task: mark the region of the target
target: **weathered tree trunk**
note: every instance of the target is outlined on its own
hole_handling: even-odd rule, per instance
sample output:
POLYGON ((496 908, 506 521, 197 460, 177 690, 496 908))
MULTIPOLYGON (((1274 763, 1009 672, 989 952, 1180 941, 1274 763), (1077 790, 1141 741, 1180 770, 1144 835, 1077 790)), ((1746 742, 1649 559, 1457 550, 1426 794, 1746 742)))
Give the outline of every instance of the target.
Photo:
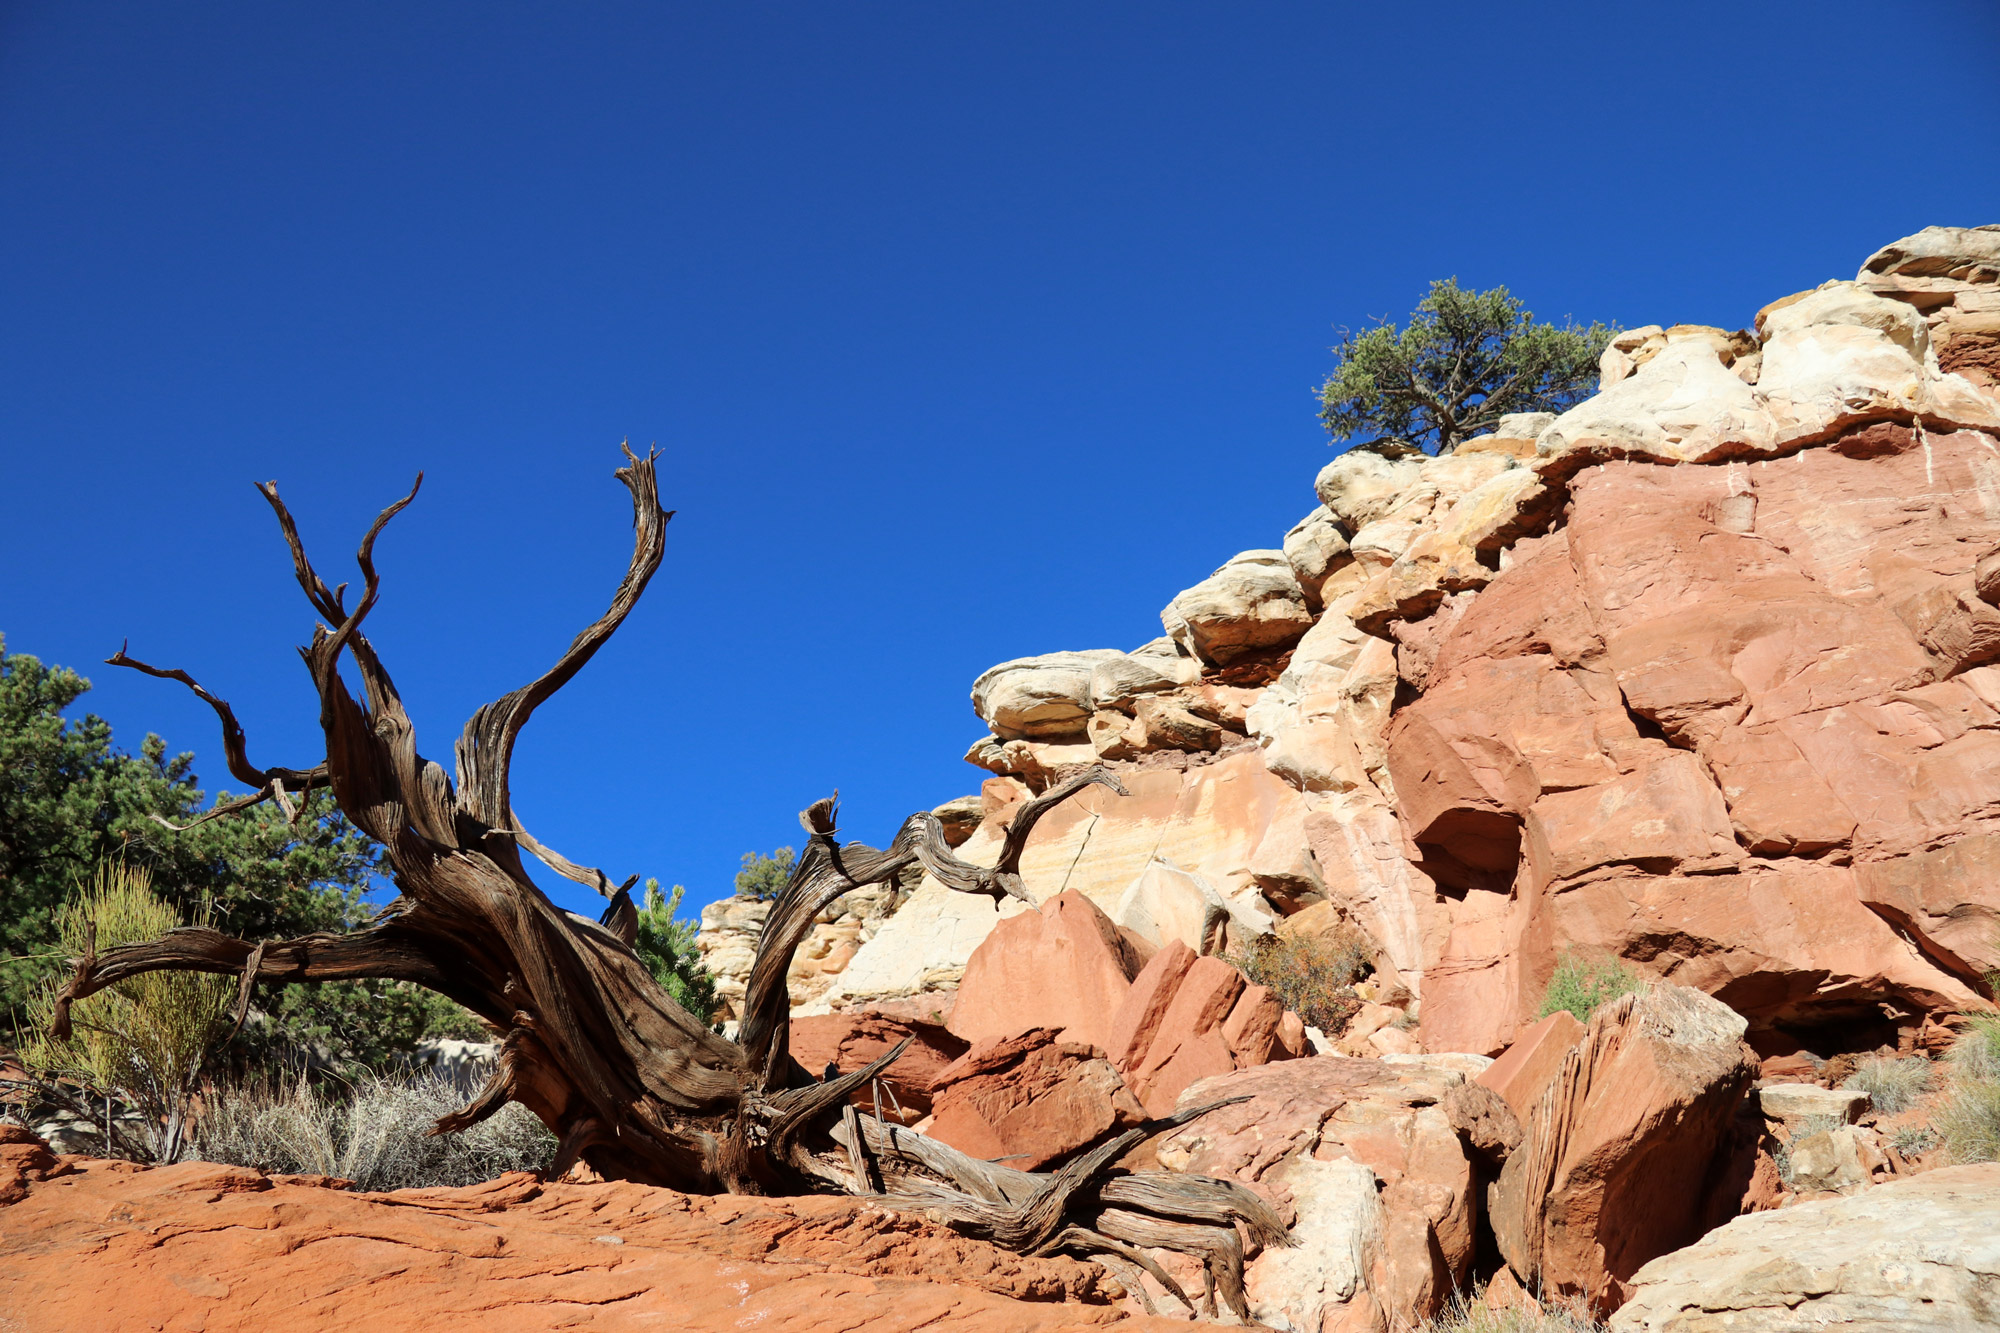
POLYGON ((515 740, 537 707, 573 677, 628 615, 660 562, 669 514, 658 505, 654 460, 627 452, 618 476, 634 500, 635 552, 609 607, 543 676, 475 712, 456 743, 456 780, 421 753, 394 684, 361 629, 380 591, 371 549, 383 526, 415 497, 416 490, 381 513, 359 546, 363 591, 352 612, 315 572, 274 483, 259 487, 276 512, 305 595, 323 620, 302 652, 320 699, 327 758, 311 769, 255 768, 232 710, 182 671, 153 668, 119 653, 109 661, 184 682, 219 714, 231 773, 257 793, 220 808, 222 814, 327 785, 346 816, 383 846, 401 895, 365 930, 253 943, 206 929, 180 929, 156 941, 85 954, 57 1005, 56 1028, 66 1029, 69 1003, 138 973, 174 968, 239 976, 239 1023, 253 984, 390 977, 439 991, 478 1015, 500 1035, 500 1055, 490 1083, 435 1131, 461 1131, 516 1100, 538 1115, 560 1138, 552 1175, 578 1168, 698 1192, 778 1193, 838 1189, 932 1211, 961 1229, 1022 1251, 1065 1249, 1156 1269, 1141 1247, 1173 1247, 1198 1256, 1230 1305, 1242 1314, 1240 1220, 1258 1243, 1282 1243, 1283 1229, 1263 1204, 1236 1185, 1162 1173, 1115 1174, 1110 1164, 1143 1135, 1132 1130, 1046 1175, 1012 1171, 848 1111, 848 1097, 901 1050, 862 1071, 818 1082, 789 1058, 787 968, 818 913, 839 896, 918 864, 952 890, 1030 900, 1017 869, 1029 832, 1044 812, 1092 782, 1124 791, 1107 770, 1088 769, 1022 806, 996 865, 980 868, 952 856, 934 815, 912 815, 886 850, 835 842, 834 801, 820 800, 800 817, 810 838, 761 936, 736 1041, 720 1037, 668 997, 630 946, 636 922, 628 890, 542 846, 523 828, 510 803, 509 772, 515 740), (613 901, 600 922, 558 909, 526 875, 523 848, 561 875, 594 888, 613 901), (338 667, 351 658, 365 698, 352 697, 338 667))

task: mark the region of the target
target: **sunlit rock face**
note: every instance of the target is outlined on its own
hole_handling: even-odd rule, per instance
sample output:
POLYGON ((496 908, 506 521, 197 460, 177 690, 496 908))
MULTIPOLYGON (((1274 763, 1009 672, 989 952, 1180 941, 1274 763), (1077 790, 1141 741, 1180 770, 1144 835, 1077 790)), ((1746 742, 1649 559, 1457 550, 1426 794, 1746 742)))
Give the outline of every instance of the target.
MULTIPOLYGON (((1365 934, 1377 981, 1419 1025, 1397 1029, 1429 1051, 1497 1052, 1535 1019, 1557 956, 1568 947, 1615 955, 1643 974, 1713 995, 1746 1018, 1753 1046, 1784 1052, 1838 1028, 1849 1043, 1938 1043, 1937 1017, 1980 1001, 1983 972, 2000 966, 2000 810, 1988 779, 2000 757, 2000 609, 2000 487, 2000 230, 1934 227, 1878 251, 1855 276, 1772 302, 1745 331, 1665 323, 1621 334, 1604 355, 1601 392, 1559 415, 1518 416, 1439 459, 1392 447, 1347 451, 1321 470, 1307 517, 1168 601, 1163 637, 1129 651, 1056 652, 1013 660, 979 677, 973 704, 987 732, 966 757, 990 773, 965 857, 991 861, 1019 804, 1084 763, 1110 766, 1131 795, 1093 787, 1047 816, 1029 840, 1021 869, 1036 903, 1075 891, 1153 948, 1239 949, 1309 907, 1365 934)), ((1004 909, 927 883, 893 914, 851 925, 801 999, 822 1010, 951 990, 1004 909)), ((748 959, 742 947, 709 955, 732 969, 748 959)))

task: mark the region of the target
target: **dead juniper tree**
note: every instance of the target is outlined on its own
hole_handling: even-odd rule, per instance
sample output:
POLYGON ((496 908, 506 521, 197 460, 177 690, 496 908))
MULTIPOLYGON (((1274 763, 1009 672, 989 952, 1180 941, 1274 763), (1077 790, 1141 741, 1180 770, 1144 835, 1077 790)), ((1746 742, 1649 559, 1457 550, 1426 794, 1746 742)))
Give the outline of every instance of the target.
POLYGON ((762 931, 736 1040, 722 1038, 672 1000, 633 951, 632 877, 621 885, 541 844, 512 807, 508 775, 517 737, 536 710, 583 667, 630 613, 662 558, 668 514, 658 504, 654 459, 625 452, 629 464, 615 472, 633 499, 635 549, 607 612, 583 630, 545 674, 474 712, 456 742, 455 777, 421 753, 396 687, 362 629, 381 589, 372 549, 385 524, 413 500, 418 488, 380 513, 359 544, 362 591, 353 608, 316 573, 274 482, 258 487, 276 513, 302 589, 321 621, 301 653, 319 697, 327 757, 308 768, 256 767, 231 707, 181 670, 155 668, 119 652, 109 662, 185 683, 219 715, 229 769, 253 794, 218 807, 208 818, 327 787, 346 816, 384 847, 400 895, 363 930, 254 942, 195 927, 97 952, 92 940, 57 1002, 51 1029, 66 1031, 70 1003, 140 973, 180 969, 236 977, 239 1024, 255 984, 385 977, 432 988, 474 1012, 499 1035, 500 1053, 491 1080, 466 1106, 437 1122, 434 1133, 459 1132, 517 1100, 541 1118, 560 1139, 551 1172, 638 1180, 696 1192, 781 1193, 840 1190, 915 1209, 1016 1251, 1093 1255, 1138 1288, 1136 1267, 1187 1300, 1147 1250, 1178 1250, 1201 1260, 1211 1310, 1217 1295, 1244 1316, 1242 1226, 1256 1244, 1287 1244, 1281 1222, 1257 1197, 1231 1182, 1114 1166, 1147 1131, 1132 1128, 1048 1173, 1027 1173, 972 1158, 915 1132, 857 1114, 849 1097, 901 1053, 901 1046, 864 1069, 818 1081, 788 1055, 787 968, 818 913, 846 892, 890 880, 915 863, 952 890, 1031 901, 1018 873, 1021 853, 1039 817, 1090 783, 1124 791, 1105 769, 1086 770, 1021 807, 991 868, 956 859, 932 813, 911 815, 885 850, 835 839, 835 801, 818 801, 800 817, 810 838, 762 931), (598 922, 555 907, 525 872, 522 851, 611 900, 598 922), (347 657, 363 694, 354 698, 339 668, 347 657))

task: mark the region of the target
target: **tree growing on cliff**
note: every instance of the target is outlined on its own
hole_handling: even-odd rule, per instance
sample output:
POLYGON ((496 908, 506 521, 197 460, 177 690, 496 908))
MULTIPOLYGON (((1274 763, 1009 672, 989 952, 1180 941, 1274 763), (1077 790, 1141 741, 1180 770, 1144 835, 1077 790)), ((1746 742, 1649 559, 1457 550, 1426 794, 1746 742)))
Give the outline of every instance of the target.
POLYGON ((793 869, 795 853, 793 847, 781 846, 768 856, 753 852, 745 852, 741 859, 741 869, 734 878, 735 896, 757 900, 774 899, 781 892, 793 869))
POLYGON ((1335 440, 1377 439, 1441 453, 1492 428, 1505 414, 1565 410, 1593 390, 1599 359, 1615 330, 1603 324, 1557 326, 1540 322, 1501 286, 1485 292, 1465 290, 1450 278, 1435 282, 1402 329, 1387 320, 1359 333, 1343 328, 1334 371, 1319 388, 1321 420, 1335 440))
POLYGON ((455 773, 422 755, 401 695, 362 629, 382 590, 373 551, 383 527, 415 498, 418 488, 383 511, 363 537, 357 555, 363 586, 354 604, 317 574, 274 483, 261 486, 287 541, 298 583, 321 620, 302 654, 318 696, 327 757, 309 768, 254 767, 233 711, 183 672, 153 668, 119 654, 114 662, 186 683, 219 714, 233 771, 262 799, 282 803, 328 788, 347 817, 383 848, 401 896, 360 930, 254 941, 199 926, 102 951, 86 948, 52 1007, 50 1036, 67 1038, 72 1005, 130 978, 167 970, 230 976, 240 985, 368 978, 404 981, 443 994, 481 1017, 502 1039, 492 1078, 465 1106, 436 1122, 437 1133, 460 1132, 518 1101, 540 1118, 559 1140, 551 1174, 582 1170, 702 1192, 850 1192, 909 1208, 1015 1251, 1090 1255, 1140 1291, 1139 1268, 1187 1301, 1147 1248, 1171 1248, 1193 1257, 1231 1310, 1247 1320, 1239 1222, 1266 1245, 1287 1243, 1283 1222, 1256 1196, 1234 1182, 1156 1171, 1114 1172, 1114 1164, 1142 1140, 1214 1108, 1199 1105, 1111 1136, 1047 1174, 974 1159, 926 1136, 859 1114, 850 1099, 905 1050, 906 1041, 860 1069, 821 1081, 790 1058, 787 970, 820 913, 838 898, 918 866, 949 890, 1033 902, 1018 872, 1028 836, 1046 811, 1094 783, 1125 794, 1108 769, 1087 768, 1019 806, 992 866, 957 859, 934 813, 912 814, 885 850, 836 839, 836 801, 818 800, 800 818, 808 839, 771 909, 752 964, 736 1038, 725 1038, 673 999, 634 948, 640 918, 630 888, 538 842, 511 803, 515 741, 536 710, 579 672, 631 612, 662 559, 669 514, 659 506, 654 459, 630 453, 616 475, 632 498, 635 550, 605 614, 581 631, 546 673, 475 711, 455 743, 455 773), (598 921, 558 909, 528 877, 522 852, 611 900, 598 921), (362 698, 349 693, 343 662, 360 678, 362 698))

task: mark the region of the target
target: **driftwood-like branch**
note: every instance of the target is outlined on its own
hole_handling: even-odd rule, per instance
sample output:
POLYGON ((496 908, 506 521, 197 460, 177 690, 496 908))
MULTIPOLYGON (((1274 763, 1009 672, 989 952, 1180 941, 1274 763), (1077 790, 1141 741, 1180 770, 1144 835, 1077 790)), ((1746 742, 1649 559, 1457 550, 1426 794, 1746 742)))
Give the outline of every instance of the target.
POLYGON ((820 913, 840 896, 918 868, 951 890, 1034 902, 1018 868, 1038 820, 1089 785, 1125 790, 1106 768, 1085 769, 1019 808, 991 867, 959 860, 933 814, 911 815, 885 849, 837 840, 837 799, 820 800, 800 816, 808 841, 770 912, 756 951, 736 1039, 726 1039, 675 1003, 632 949, 639 918, 630 889, 543 846, 524 829, 511 805, 510 770, 516 738, 537 708, 577 674, 627 617, 661 562, 668 514, 658 502, 655 460, 630 452, 616 474, 633 501, 634 553, 608 607, 539 678, 476 711, 456 743, 456 780, 418 752, 414 725, 363 628, 382 591, 373 548, 385 525, 414 498, 417 488, 379 513, 358 547, 363 591, 353 607, 318 575, 274 483, 258 487, 276 514, 301 588, 321 620, 302 654, 318 694, 326 760, 310 770, 254 768, 233 710, 182 670, 154 668, 119 653, 112 662, 183 683, 217 711, 232 772, 258 790, 206 817, 325 785, 346 816, 383 846, 402 896, 364 930, 254 943, 198 927, 98 952, 92 935, 55 1007, 54 1027, 67 1031, 71 1003, 126 978, 160 970, 189 970, 237 977, 236 1023, 243 1024, 254 985, 385 977, 430 988, 469 1008, 502 1036, 500 1057, 488 1083, 433 1130, 456 1133, 519 1101, 558 1135, 553 1171, 641 1179, 689 1190, 863 1192, 892 1206, 919 1207, 962 1231, 1022 1252, 1063 1248, 1113 1264, 1143 1300, 1142 1272, 1185 1301, 1147 1247, 1181 1250, 1204 1263, 1208 1304, 1242 1308, 1242 1243, 1284 1244, 1284 1226, 1264 1203, 1233 1182, 1118 1169, 1116 1161, 1142 1139, 1214 1108, 1194 1107, 1098 1142, 1052 1172, 1034 1173, 980 1160, 855 1108, 853 1099, 902 1053, 901 1045, 852 1073, 817 1081, 790 1059, 787 970, 820 913), (521 851, 612 899, 599 921, 556 908, 528 876, 521 851), (357 700, 341 676, 345 656, 363 687, 357 700))
POLYGON ((180 668, 160 668, 130 657, 123 644, 116 654, 106 660, 106 664, 134 669, 148 675, 181 682, 215 712, 221 725, 226 763, 231 774, 251 787, 251 794, 225 802, 221 802, 186 825, 177 826, 155 813, 154 820, 174 832, 183 832, 210 820, 238 813, 273 798, 285 812, 288 824, 296 821, 298 811, 289 796, 328 785, 325 763, 303 770, 281 766, 260 769, 248 758, 246 733, 228 703, 204 688, 193 676, 180 668))
MULTIPOLYGON (((654 452, 641 459, 626 446, 624 452, 629 464, 613 474, 629 488, 634 508, 634 550, 626 572, 604 614, 580 632, 557 662, 540 677, 476 711, 465 727, 456 748, 460 807, 468 816, 489 826, 519 830, 511 808, 510 771, 514 742, 536 709, 571 679, 613 635, 636 603, 663 558, 665 528, 673 515, 658 504, 654 452)), ((530 838, 522 843, 560 873, 610 896, 612 887, 603 873, 548 854, 530 838)))

